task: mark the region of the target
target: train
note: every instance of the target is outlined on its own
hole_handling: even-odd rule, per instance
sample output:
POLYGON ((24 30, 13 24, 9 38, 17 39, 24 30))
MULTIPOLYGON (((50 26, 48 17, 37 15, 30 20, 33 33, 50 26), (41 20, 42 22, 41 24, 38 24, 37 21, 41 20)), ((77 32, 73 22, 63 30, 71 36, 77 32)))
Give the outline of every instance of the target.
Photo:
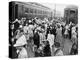
POLYGON ((22 2, 16 1, 13 1, 9 2, 9 20, 13 20, 12 21, 16 19, 16 18, 19 19, 23 18, 24 17, 28 20, 33 18, 36 17, 40 18, 41 19, 48 18, 50 21, 52 18, 52 13, 51 9, 47 7, 40 4, 41 3, 31 2, 22 2))
POLYGON ((68 24, 71 22, 75 24, 78 24, 78 7, 74 5, 71 5, 67 6, 64 10, 64 19, 67 25, 68 24))

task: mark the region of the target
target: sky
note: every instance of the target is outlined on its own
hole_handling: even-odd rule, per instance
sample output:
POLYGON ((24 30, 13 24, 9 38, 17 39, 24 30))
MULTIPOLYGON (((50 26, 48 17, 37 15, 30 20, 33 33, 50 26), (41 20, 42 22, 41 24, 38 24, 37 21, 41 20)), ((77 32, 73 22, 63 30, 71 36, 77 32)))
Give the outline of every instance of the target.
POLYGON ((39 3, 45 6, 50 8, 51 9, 55 9, 56 6, 56 10, 58 14, 59 12, 61 16, 64 16, 64 8, 66 8, 68 6, 64 4, 60 4, 48 3, 39 3))

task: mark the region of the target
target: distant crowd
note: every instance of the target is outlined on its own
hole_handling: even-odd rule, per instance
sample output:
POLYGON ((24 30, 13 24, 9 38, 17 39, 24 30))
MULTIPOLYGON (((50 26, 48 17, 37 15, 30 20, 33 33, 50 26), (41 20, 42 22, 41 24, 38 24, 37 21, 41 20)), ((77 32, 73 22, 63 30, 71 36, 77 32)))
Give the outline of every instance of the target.
POLYGON ((78 25, 71 22, 68 24, 61 24, 60 22, 54 23, 54 21, 52 22, 48 22, 50 21, 46 18, 43 20, 40 19, 36 17, 34 19, 28 20, 25 18, 20 19, 22 20, 16 19, 14 20, 16 21, 10 22, 9 20, 9 25, 10 23, 9 28, 9 47, 11 51, 10 51, 12 54, 12 56, 10 57, 15 58, 22 58, 37 57, 52 56, 60 56, 65 55, 64 52, 64 39, 69 39, 71 41, 72 45, 70 51, 69 50, 68 55, 73 55, 78 54, 78 25))

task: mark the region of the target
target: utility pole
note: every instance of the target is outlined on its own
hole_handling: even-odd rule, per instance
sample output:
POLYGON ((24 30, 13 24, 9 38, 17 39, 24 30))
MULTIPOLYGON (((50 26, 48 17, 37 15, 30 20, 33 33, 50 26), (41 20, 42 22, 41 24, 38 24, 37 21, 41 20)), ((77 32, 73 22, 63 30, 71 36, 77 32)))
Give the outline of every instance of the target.
POLYGON ((54 19, 56 16, 56 3, 54 6, 54 19))

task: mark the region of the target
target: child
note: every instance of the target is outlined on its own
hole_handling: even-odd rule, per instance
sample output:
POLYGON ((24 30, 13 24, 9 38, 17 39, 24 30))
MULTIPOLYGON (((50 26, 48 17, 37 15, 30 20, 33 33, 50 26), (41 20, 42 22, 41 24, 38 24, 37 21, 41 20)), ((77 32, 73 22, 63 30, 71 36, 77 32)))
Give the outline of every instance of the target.
POLYGON ((51 56, 51 52, 50 48, 49 41, 45 41, 45 45, 43 50, 44 56, 51 56))
POLYGON ((59 42, 55 42, 54 47, 54 56, 62 56, 63 54, 63 52, 60 48, 60 43, 59 42))
POLYGON ((74 55, 78 54, 78 46, 74 43, 72 46, 71 50, 70 55, 74 55))
POLYGON ((37 50, 37 47, 35 47, 35 57, 42 57, 43 55, 43 46, 41 44, 37 50))

